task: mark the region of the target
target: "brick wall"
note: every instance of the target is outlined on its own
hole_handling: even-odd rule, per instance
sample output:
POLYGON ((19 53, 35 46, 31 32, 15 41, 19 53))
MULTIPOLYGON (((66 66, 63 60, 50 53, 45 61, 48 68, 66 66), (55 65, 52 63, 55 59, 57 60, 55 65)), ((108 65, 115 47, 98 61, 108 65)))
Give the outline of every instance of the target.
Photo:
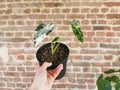
POLYGON ((0 0, 0 90, 26 90, 27 86, 31 83, 36 69, 37 62, 35 54, 38 48, 45 43, 50 41, 54 36, 60 36, 62 42, 68 45, 70 49, 70 54, 67 68, 67 72, 64 78, 54 83, 52 90, 97 90, 95 83, 97 78, 99 74, 107 69, 112 68, 118 68, 120 64, 120 6, 120 0, 62 0, 5 0, 0 0), (38 47, 34 47, 32 38, 35 29, 38 24, 43 21, 53 22, 57 25, 54 30, 38 47), (81 27, 84 34, 84 39, 85 39, 84 43, 80 43, 74 36, 70 27, 69 20, 73 19, 73 18, 79 21, 81 27), (58 6, 55 7, 56 2, 58 6))

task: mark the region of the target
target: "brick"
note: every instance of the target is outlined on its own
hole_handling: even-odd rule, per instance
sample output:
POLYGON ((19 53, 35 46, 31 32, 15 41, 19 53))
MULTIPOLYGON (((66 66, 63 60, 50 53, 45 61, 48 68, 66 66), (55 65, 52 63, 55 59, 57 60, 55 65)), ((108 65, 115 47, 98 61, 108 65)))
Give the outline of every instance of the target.
POLYGON ((31 19, 46 19, 48 17, 46 15, 42 14, 43 15, 39 15, 35 14, 37 15, 33 14, 35 15, 30 15, 28 16, 30 20, 31 19))
POLYGON ((115 33, 113 32, 106 32, 106 36, 109 37, 114 37, 115 35, 115 33))
POLYGON ((82 20, 81 24, 82 23, 84 25, 88 25, 89 24, 89 20, 82 20))
POLYGON ((19 25, 24 25, 25 24, 24 21, 16 21, 16 24, 19 25))
POLYGON ((101 42, 100 47, 105 48, 118 49, 120 48, 120 45, 118 44, 105 44, 102 43, 101 42))
POLYGON ((26 82, 27 83, 32 81, 34 79, 32 78, 23 78, 23 82, 26 82))
POLYGON ((25 48, 29 48, 33 47, 33 43, 25 43, 24 46, 25 48))
POLYGON ((17 58, 19 60, 25 60, 25 56, 23 55, 18 55, 17 58))
MULTIPOLYGON (((20 3, 15 3, 17 4, 12 3, 8 3, 7 6, 9 8, 19 8, 24 7, 24 4, 20 3)), ((11 2, 14 2, 12 1, 8 0, 11 2)))
POLYGON ((112 27, 112 30, 117 31, 119 31, 120 26, 115 26, 117 27, 112 27))
POLYGON ((24 36, 26 36, 27 37, 28 36, 30 37, 34 34, 31 32, 24 32, 24 36))
POLYGON ((104 5, 108 7, 120 6, 120 3, 118 2, 104 2, 104 5))
POLYGON ((20 88, 26 88, 26 84, 22 83, 16 83, 16 86, 20 88))
POLYGON ((13 37, 14 35, 14 33, 12 32, 6 32, 5 35, 7 37, 13 37))
POLYGON ((15 25, 15 21, 8 21, 8 25, 15 25))
POLYGON ((62 11, 62 13, 70 13, 71 10, 68 8, 63 8, 62 11))
POLYGON ((67 16, 67 18, 71 18, 78 19, 84 19, 86 17, 84 15, 78 14, 71 14, 67 16))
POLYGON ((16 82, 21 82, 22 80, 23 79, 19 77, 15 77, 14 80, 14 82, 18 83, 16 82))
POLYGON ((30 14, 31 13, 31 9, 27 8, 29 9, 25 9, 23 12, 26 14, 30 14))
POLYGON ((0 87, 5 87, 6 85, 6 83, 1 81, 0 82, 0 87))
POLYGON ((43 13, 50 13, 50 10, 46 8, 45 8, 40 11, 43 13))
POLYGON ((65 17, 65 15, 63 14, 58 14, 60 15, 56 14, 49 14, 48 17, 50 19, 64 19, 65 17))
POLYGON ((15 2, 21 2, 21 0, 15 0, 15 2))
POLYGON ((5 2, 5 0, 0 0, 0 2, 5 2))
POLYGON ((25 58, 28 60, 34 60, 35 57, 33 55, 29 55, 25 58))
POLYGON ((24 72, 25 71, 25 67, 17 67, 17 71, 23 71, 24 72))
POLYGON ((10 42, 26 42, 27 40, 27 42, 31 39, 25 38, 14 38, 10 39, 10 42))
POLYGON ((7 83, 7 87, 15 87, 15 83, 14 82, 12 83, 8 82, 10 83, 7 83))
POLYGON ((107 14, 107 19, 120 19, 120 15, 118 14, 107 14))
POLYGON ((111 27, 105 26, 93 26, 93 30, 111 30, 111 27))
POLYGON ((73 62, 73 64, 72 62, 73 66, 85 67, 89 67, 90 65, 90 63, 88 62, 73 62))
POLYGON ((105 20, 98 20, 98 24, 107 24, 107 21, 105 20))
POLYGON ((44 3, 44 6, 48 8, 49 6, 49 8, 52 7, 59 7, 63 6, 63 3, 59 2, 61 3, 57 2, 57 3, 50 2, 46 3, 44 3))
POLYGON ((21 75, 19 73, 15 72, 4 72, 5 77, 6 76, 19 77, 21 75))
POLYGON ((97 48, 98 46, 98 44, 96 43, 90 43, 89 46, 91 48, 97 48))
POLYGON ((104 13, 106 13, 110 10, 107 8, 101 8, 101 12, 104 13))
POLYGON ((12 15, 11 14, 10 19, 14 20, 19 19, 17 20, 22 19, 23 19, 23 20, 28 18, 24 15, 25 16, 21 15, 12 15))
POLYGON ((11 71, 16 71, 16 67, 8 67, 8 70, 11 71))
POLYGON ((113 56, 111 55, 108 55, 104 56, 105 61, 106 60, 111 60, 109 61, 113 60, 113 56))
POLYGON ((96 62, 93 62, 92 65, 94 67, 110 67, 112 65, 108 62, 98 62, 100 63, 96 62))
POLYGON ((89 49, 82 49, 80 53, 83 54, 98 54, 98 50, 91 49, 87 50, 89 49))
POLYGON ((35 72, 36 68, 34 67, 26 67, 26 71, 31 72, 35 72))
POLYGON ((12 12, 12 9, 6 9, 5 12, 5 14, 12 14, 13 10, 12 12))
POLYGON ((6 5, 4 4, 0 4, 0 8, 6 8, 6 5))
POLYGON ((20 75, 23 77, 32 77, 36 74, 33 72, 25 72, 20 75))
POLYGON ((72 13, 79 13, 80 9, 79 11, 79 8, 72 8, 72 13))
POLYGON ((94 78, 95 76, 95 74, 91 74, 86 73, 82 74, 77 74, 77 77, 84 78, 94 78))
POLYGON ((68 87, 64 84, 57 84, 57 86, 55 87, 60 88, 64 88, 68 87))
POLYGON ((85 89, 87 87, 84 83, 84 85, 79 84, 81 85, 77 85, 77 88, 81 89, 85 89))
POLYGON ((95 8, 94 7, 91 11, 91 13, 99 13, 99 9, 95 8))
MULTIPOLYGON (((35 13, 39 13, 40 11, 40 9, 36 8, 31 10, 33 11, 31 12, 35 13)), ((42 13, 43 13, 43 12, 42 11, 42 13)))

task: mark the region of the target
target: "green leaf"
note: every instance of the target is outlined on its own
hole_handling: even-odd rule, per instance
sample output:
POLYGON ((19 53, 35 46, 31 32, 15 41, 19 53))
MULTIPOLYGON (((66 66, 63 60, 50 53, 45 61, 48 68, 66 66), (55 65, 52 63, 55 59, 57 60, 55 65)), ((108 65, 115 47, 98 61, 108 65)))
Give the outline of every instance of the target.
POLYGON ((112 90, 112 88, 111 84, 108 80, 104 79, 103 78, 103 74, 102 74, 98 77, 97 82, 97 86, 98 90, 112 90))
POLYGON ((52 43, 55 43, 61 39, 59 37, 55 37, 52 41, 52 43))
POLYGON ((97 86, 102 79, 103 81, 103 74, 99 75, 99 76, 96 83, 97 83, 97 86))
POLYGON ((120 82, 119 82, 115 84, 115 90, 120 90, 120 82))
POLYGON ((119 82, 119 77, 117 76, 111 76, 111 81, 115 83, 118 82, 119 82))
POLYGON ((55 37, 52 41, 51 44, 51 48, 52 54, 54 54, 59 45, 58 41, 61 39, 59 37, 55 37))
POLYGON ((84 42, 83 32, 82 32, 80 27, 76 20, 74 20, 70 21, 70 22, 72 29, 72 30, 74 34, 80 42, 84 42))
POLYGON ((113 69, 110 69, 110 70, 103 72, 107 74, 113 73, 117 72, 113 69))
POLYGON ((113 76, 109 77, 104 78, 110 82, 115 82, 113 83, 119 82, 119 77, 117 76, 113 76))

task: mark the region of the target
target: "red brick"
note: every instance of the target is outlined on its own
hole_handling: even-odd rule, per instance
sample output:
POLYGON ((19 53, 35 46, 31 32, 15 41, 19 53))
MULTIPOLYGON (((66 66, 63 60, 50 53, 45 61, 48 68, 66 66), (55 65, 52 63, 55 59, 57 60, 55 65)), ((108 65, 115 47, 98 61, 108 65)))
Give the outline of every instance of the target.
POLYGON ((106 60, 111 60, 109 61, 113 60, 113 56, 111 55, 108 55, 104 56, 105 61, 106 60))
POLYGON ((86 17, 84 15, 78 14, 71 14, 67 16, 67 18, 71 18, 78 19, 84 19, 86 17))
MULTIPOLYGON (((36 8, 37 9, 33 9, 32 12, 35 13, 39 13, 40 11, 40 9, 36 8)), ((29 12, 30 14, 30 11, 29 12)))
POLYGON ((80 9, 79 11, 79 8, 72 8, 72 13, 79 13, 80 9))
POLYGON ((24 21, 16 21, 16 24, 19 25, 24 25, 24 21))
POLYGON ((112 65, 108 62, 98 62, 100 63, 96 62, 93 62, 92 65, 94 67, 110 67, 112 65))
POLYGON ((101 12, 103 13, 107 13, 109 10, 109 8, 101 8, 101 12))
POLYGON ((62 13, 70 13, 70 9, 68 8, 63 8, 62 11, 62 13))
POLYGON ((5 12, 5 14, 12 14, 13 10, 12 12, 12 9, 6 9, 5 12))
POLYGON ((107 14, 107 18, 110 19, 120 19, 120 14, 107 14))
POLYGON ((106 32, 106 36, 110 37, 114 37, 115 35, 115 33, 113 32, 106 32))
POLYGON ((94 7, 91 11, 91 13, 99 13, 99 9, 95 8, 94 7))
POLYGON ((20 75, 20 73, 16 72, 4 72, 4 74, 6 77, 10 76, 15 77, 19 77, 20 75))
POLYGON ((12 42, 25 42, 31 40, 27 38, 13 38, 9 41, 12 42))
POLYGON ((115 26, 117 27, 112 27, 112 30, 116 31, 120 31, 119 28, 120 30, 120 26, 115 26))
POLYGON ((44 3, 44 6, 48 8, 49 6, 49 8, 53 7, 59 7, 63 6, 63 3, 59 3, 58 1, 57 3, 51 2, 47 2, 49 3, 44 3), (58 6, 56 6, 56 5, 57 5, 58 6))
POLYGON ((17 58, 19 60, 25 60, 25 56, 23 55, 18 55, 17 58))
POLYGON ((8 25, 15 25, 15 21, 8 21, 8 25))
POLYGON ((119 6, 120 6, 120 3, 118 2, 104 2, 104 5, 108 7, 119 6))
POLYGON ((31 9, 26 9, 25 8, 24 13, 29 14, 31 13, 31 9))

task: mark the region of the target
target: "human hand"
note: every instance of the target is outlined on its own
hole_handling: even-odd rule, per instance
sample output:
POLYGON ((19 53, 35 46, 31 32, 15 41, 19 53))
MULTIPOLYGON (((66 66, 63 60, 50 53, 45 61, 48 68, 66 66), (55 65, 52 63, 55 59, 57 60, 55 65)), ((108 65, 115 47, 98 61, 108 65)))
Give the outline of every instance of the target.
POLYGON ((29 88, 28 90, 50 90, 55 79, 63 68, 63 65, 61 64, 59 65, 54 69, 47 72, 46 68, 47 70, 47 67, 51 66, 51 63, 49 63, 45 62, 44 64, 40 66, 40 64, 38 67, 34 78, 33 82, 29 88))

